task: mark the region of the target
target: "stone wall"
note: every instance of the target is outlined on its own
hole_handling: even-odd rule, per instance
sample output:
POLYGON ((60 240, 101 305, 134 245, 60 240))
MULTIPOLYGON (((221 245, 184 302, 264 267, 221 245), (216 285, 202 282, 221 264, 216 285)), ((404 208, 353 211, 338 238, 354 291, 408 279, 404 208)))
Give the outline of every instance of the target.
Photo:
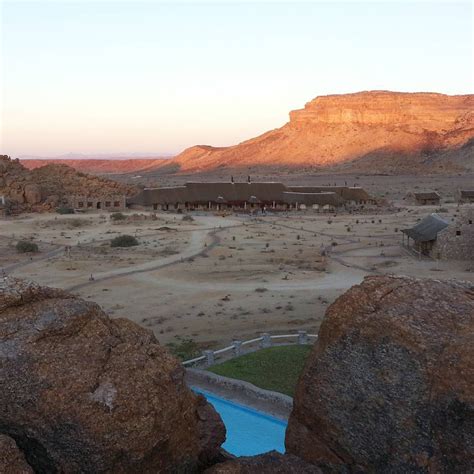
POLYGON ((85 196, 72 196, 70 200, 70 205, 75 209, 88 210, 86 211, 98 210, 121 211, 126 209, 126 199, 125 195, 111 195, 109 196, 101 196, 97 197, 85 196))
POLYGON ((470 209, 463 212, 457 221, 438 234, 437 239, 432 249, 431 254, 433 258, 445 260, 463 260, 474 261, 474 209, 470 209))

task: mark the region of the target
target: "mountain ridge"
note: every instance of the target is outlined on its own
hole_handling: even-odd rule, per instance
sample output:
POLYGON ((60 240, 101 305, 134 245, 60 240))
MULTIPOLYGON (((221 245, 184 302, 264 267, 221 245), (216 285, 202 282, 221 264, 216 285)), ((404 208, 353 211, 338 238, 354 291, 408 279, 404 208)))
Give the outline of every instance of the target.
POLYGON ((385 154, 392 153, 402 156, 415 158, 413 164, 419 166, 424 156, 443 152, 461 147, 474 136, 474 94, 452 95, 429 92, 418 92, 364 91, 348 94, 337 94, 317 97, 305 104, 304 108, 289 112, 290 120, 281 127, 266 132, 258 136, 229 147, 213 147, 209 145, 198 145, 188 148, 167 163, 179 166, 180 171, 196 172, 225 167, 233 168, 255 166, 281 166, 300 167, 309 166, 325 168, 337 167, 365 157, 373 153, 385 154))
POLYGON ((48 162, 68 164, 77 170, 99 174, 113 173, 117 174, 159 172, 164 174, 189 173, 203 173, 220 169, 308 169, 327 172, 407 173, 455 173, 474 170, 474 94, 450 95, 434 92, 395 92, 383 90, 319 96, 307 102, 303 108, 289 112, 289 121, 280 127, 234 145, 217 147, 205 144, 193 145, 172 158, 113 160, 22 160, 23 165, 29 168, 37 167, 48 162))

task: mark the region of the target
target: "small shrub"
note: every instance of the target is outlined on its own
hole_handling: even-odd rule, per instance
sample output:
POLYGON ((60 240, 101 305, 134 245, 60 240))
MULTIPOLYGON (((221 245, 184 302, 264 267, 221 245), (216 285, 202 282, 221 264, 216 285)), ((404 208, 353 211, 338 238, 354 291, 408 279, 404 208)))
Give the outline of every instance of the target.
POLYGON ((139 245, 139 243, 136 238, 130 235, 122 235, 115 237, 111 242, 111 247, 130 247, 139 245))
POLYGON ((110 215, 110 216, 112 220, 116 221, 120 220, 124 220, 126 217, 123 213, 119 212, 115 212, 110 215))
POLYGON ((30 241, 22 240, 16 244, 16 249, 18 253, 33 253, 38 252, 38 245, 35 243, 30 241))
POLYGON ((65 207, 60 207, 56 209, 56 212, 60 214, 73 214, 75 213, 73 208, 65 207))
POLYGON ((187 338, 181 340, 177 338, 177 341, 166 344, 171 353, 178 358, 182 360, 188 360, 194 358, 200 354, 199 346, 193 339, 187 338))
POLYGON ((184 215, 182 219, 182 221, 191 222, 195 221, 194 220, 194 218, 190 215, 184 215))
POLYGON ((73 219, 69 219, 69 225, 75 228, 81 227, 86 224, 86 221, 82 219, 79 219, 75 218, 73 219))

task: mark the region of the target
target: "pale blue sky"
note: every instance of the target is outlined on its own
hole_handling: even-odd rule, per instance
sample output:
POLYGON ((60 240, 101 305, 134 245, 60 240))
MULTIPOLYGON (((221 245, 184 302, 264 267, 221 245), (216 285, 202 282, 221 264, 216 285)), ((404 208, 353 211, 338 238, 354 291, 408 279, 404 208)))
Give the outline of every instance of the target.
POLYGON ((471 3, 438 2, 360 3, 220 3, 112 2, 38 2, 4 1, 2 13, 2 135, 1 152, 15 156, 24 154, 53 155, 71 152, 97 153, 118 152, 177 152, 194 144, 230 145, 285 124, 290 110, 303 107, 305 103, 318 95, 376 89, 404 91, 432 91, 453 94, 471 93, 473 84, 473 23, 471 3))

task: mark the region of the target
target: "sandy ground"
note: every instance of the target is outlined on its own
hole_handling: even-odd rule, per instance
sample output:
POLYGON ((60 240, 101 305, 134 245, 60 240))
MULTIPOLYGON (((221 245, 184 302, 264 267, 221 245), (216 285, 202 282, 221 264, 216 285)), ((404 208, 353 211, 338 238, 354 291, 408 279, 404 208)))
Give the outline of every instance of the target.
POLYGON ((317 332, 326 308, 335 298, 369 274, 390 273, 441 279, 455 278, 474 282, 474 262, 420 260, 401 247, 401 229, 412 225, 430 212, 437 211, 450 221, 459 211, 455 204, 445 203, 441 206, 408 207, 401 201, 395 203, 397 210, 380 210, 367 214, 318 214, 311 211, 255 217, 235 215, 192 214, 194 221, 183 221, 183 214, 126 213, 126 220, 114 224, 107 213, 65 216, 53 215, 30 215, 0 221, 0 266, 6 273, 35 280, 40 283, 67 289, 99 304, 113 317, 127 317, 152 330, 163 343, 174 341, 176 337, 192 338, 203 346, 217 348, 235 338, 246 339, 264 331, 285 333, 305 329, 313 333, 317 332), (32 257, 17 254, 13 246, 21 238, 31 238, 40 245, 40 253, 32 257), (119 234, 136 235, 140 246, 124 249, 110 248, 110 239, 119 234), (68 254, 65 246, 72 247, 68 254))

